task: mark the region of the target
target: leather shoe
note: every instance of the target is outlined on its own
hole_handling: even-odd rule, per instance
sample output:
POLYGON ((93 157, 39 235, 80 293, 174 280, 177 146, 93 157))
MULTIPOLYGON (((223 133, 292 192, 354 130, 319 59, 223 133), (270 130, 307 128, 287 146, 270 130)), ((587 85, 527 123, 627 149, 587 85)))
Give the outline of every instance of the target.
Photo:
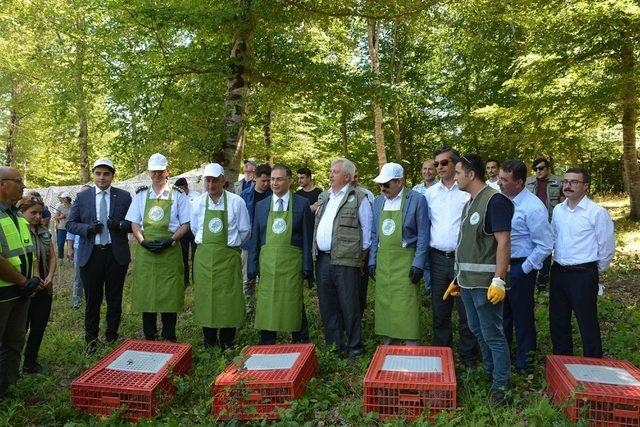
POLYGON ((25 374, 39 374, 43 372, 44 370, 43 366, 42 366, 36 362, 33 365, 23 366, 22 372, 25 374))
POLYGON ((90 342, 89 343, 86 350, 86 355, 89 356, 95 353, 97 349, 98 345, 98 344, 97 340, 94 340, 90 342))

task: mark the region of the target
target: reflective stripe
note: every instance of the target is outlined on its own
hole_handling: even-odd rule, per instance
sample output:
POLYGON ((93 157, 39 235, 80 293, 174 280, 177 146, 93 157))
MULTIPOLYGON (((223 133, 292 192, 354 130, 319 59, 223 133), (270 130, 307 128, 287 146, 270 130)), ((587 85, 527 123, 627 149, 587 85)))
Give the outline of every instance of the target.
MULTIPOLYGON (((496 268, 496 264, 488 264, 466 263, 456 263, 458 270, 463 271, 477 272, 486 273, 494 273, 496 268)), ((510 266, 507 269, 508 272, 510 270, 510 266)))

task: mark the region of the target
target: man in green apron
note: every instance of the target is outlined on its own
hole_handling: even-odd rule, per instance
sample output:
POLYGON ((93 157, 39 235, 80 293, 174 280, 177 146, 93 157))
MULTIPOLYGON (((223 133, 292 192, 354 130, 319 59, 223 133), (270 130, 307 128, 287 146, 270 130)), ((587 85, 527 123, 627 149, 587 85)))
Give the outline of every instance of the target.
POLYGON ((313 234, 313 218, 307 198, 289 192, 292 181, 291 170, 285 165, 277 164, 272 167, 271 178, 271 188, 274 193, 257 204, 252 233, 252 238, 247 267, 250 279, 260 275, 256 293, 257 298, 255 322, 254 327, 261 331, 260 344, 276 344, 277 332, 292 332, 292 342, 309 342, 308 327, 303 302, 303 281, 306 277, 310 284, 313 279, 311 250, 313 234))
POLYGON ((402 166, 396 163, 386 163, 381 169, 380 173, 374 180, 380 187, 382 194, 375 199, 373 209, 372 243, 369 258, 369 276, 376 281, 375 296, 375 333, 384 336, 384 345, 395 345, 404 340, 407 345, 417 345, 420 337, 419 320, 420 305, 418 284, 422 278, 427 267, 427 257, 430 227, 428 210, 426 199, 420 194, 405 187, 402 166))
POLYGON ((245 319, 245 303, 243 291, 242 263, 241 258, 241 245, 249 239, 251 231, 249 215, 244 200, 239 196, 224 189, 225 178, 223 167, 216 163, 212 163, 205 166, 203 174, 205 193, 193 201, 190 225, 197 245, 194 261, 194 314, 196 322, 202 326, 205 346, 219 345, 224 350, 233 345, 237 328, 243 326, 245 319))
POLYGON ((176 341, 177 312, 182 311, 184 304, 184 268, 179 240, 189 230, 190 212, 190 203, 188 197, 177 187, 172 188, 167 184, 168 172, 168 161, 162 154, 156 153, 151 156, 148 162, 148 169, 152 183, 151 188, 144 186, 137 190, 125 219, 132 223, 132 231, 138 242, 136 252, 132 292, 132 307, 133 311, 142 313, 143 327, 144 334, 147 340, 155 340, 157 335, 157 313, 161 313, 162 325, 162 337, 169 341, 176 341))

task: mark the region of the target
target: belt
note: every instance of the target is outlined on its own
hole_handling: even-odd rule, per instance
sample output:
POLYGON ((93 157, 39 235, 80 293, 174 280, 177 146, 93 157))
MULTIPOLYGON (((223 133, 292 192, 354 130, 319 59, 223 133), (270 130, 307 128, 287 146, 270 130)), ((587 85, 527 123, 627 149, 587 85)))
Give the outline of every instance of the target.
POLYGON ((528 258, 524 257, 520 257, 518 258, 511 258, 510 261, 512 263, 523 263, 528 258))
POLYGON ((318 250, 318 255, 330 256, 330 251, 324 251, 318 250))
POLYGON ((99 244, 95 244, 94 247, 99 250, 105 250, 111 248, 112 244, 103 244, 105 245, 99 244))
POLYGON ((597 263, 598 262, 594 261, 593 262, 583 263, 584 264, 568 265, 563 265, 559 263, 555 262, 554 261, 554 265, 556 265, 561 269, 564 271, 582 271, 597 267, 597 263))
POLYGON ((451 251, 449 252, 440 250, 436 248, 432 247, 429 249, 434 252, 443 256, 447 258, 455 258, 455 251, 451 251))

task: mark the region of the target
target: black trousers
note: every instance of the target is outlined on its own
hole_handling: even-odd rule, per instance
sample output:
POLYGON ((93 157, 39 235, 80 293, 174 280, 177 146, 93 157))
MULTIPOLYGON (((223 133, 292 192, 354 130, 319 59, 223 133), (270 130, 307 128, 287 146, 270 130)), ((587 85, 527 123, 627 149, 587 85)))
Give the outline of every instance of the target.
POLYGON ((86 301, 85 316, 85 339, 87 343, 97 339, 99 334, 100 310, 104 297, 107 305, 106 318, 107 325, 105 335, 107 341, 115 341, 118 337, 118 330, 121 320, 123 288, 128 265, 120 265, 114 258, 111 245, 101 246, 95 245, 89 260, 86 265, 80 268, 81 279, 85 294, 86 301))
POLYGON ((28 335, 24 352, 24 360, 23 367, 29 367, 35 365, 46 327, 49 320, 52 306, 52 295, 46 289, 33 295, 29 307, 26 328, 28 335))
POLYGON ((219 345, 222 350, 225 350, 233 346, 235 338, 236 332, 236 328, 213 328, 203 327, 202 330, 204 339, 205 347, 211 347, 219 345))
POLYGON ((525 275, 522 269, 522 261, 511 261, 509 274, 510 288, 507 292, 503 307, 503 327, 505 336, 510 347, 511 346, 515 328, 515 333, 517 348, 517 355, 515 359, 515 367, 519 370, 524 370, 531 367, 532 353, 536 350, 537 342, 536 336, 534 295, 536 283, 537 270, 533 270, 525 275))
POLYGON ((3 397, 9 387, 17 382, 19 375, 20 356, 24 346, 25 340, 25 327, 27 320, 30 298, 26 297, 22 297, 11 301, 0 302, 0 400, 3 397))
POLYGON ((194 259, 197 246, 195 243, 195 238, 190 229, 185 234, 180 240, 182 250, 182 254, 184 267, 184 281, 186 287, 190 282, 190 271, 193 279, 193 259, 194 259), (189 267, 189 252, 191 249, 191 260, 192 264, 190 269, 189 267))
POLYGON ((584 356, 602 358, 602 345, 597 310, 598 276, 597 264, 593 263, 582 269, 574 269, 570 267, 564 267, 554 262, 551 269, 549 313, 550 317, 550 332, 554 354, 567 355, 573 355, 573 347, 571 317, 574 311, 582 340, 584 356))
MULTIPOLYGON (((177 342, 176 333, 177 313, 161 313, 162 330, 161 334, 162 338, 168 341, 177 342)), ((146 340, 153 340, 157 339, 158 330, 157 325, 157 313, 142 313, 143 326, 143 330, 146 340)))
MULTIPOLYGON (((302 310, 302 316, 301 327, 299 331, 291 333, 291 339, 293 343, 310 343, 308 321, 304 304, 303 303, 302 310)), ((277 340, 277 331, 260 330, 260 338, 259 345, 271 345, 276 344, 277 340)))
POLYGON ((324 328, 325 341, 326 345, 334 345, 342 352, 348 352, 349 356, 361 355, 364 351, 361 339, 360 280, 360 274, 359 267, 332 265, 329 254, 319 253, 316 265, 317 277, 317 288, 320 312, 324 328), (343 338, 343 331, 346 331, 347 339, 346 344, 343 338))
POLYGON ((369 255, 367 254, 363 261, 364 265, 360 268, 360 292, 359 296, 360 312, 362 318, 367 305, 367 298, 369 277, 368 266, 369 255))
POLYGON ((431 276, 433 327, 433 345, 451 347, 453 342, 452 317, 453 307, 455 303, 459 319, 458 328, 460 340, 460 360, 465 364, 472 364, 479 359, 479 348, 476 339, 468 326, 466 313, 464 305, 460 297, 449 297, 446 301, 442 299, 447 288, 454 278, 454 260, 434 251, 429 252, 431 276))

